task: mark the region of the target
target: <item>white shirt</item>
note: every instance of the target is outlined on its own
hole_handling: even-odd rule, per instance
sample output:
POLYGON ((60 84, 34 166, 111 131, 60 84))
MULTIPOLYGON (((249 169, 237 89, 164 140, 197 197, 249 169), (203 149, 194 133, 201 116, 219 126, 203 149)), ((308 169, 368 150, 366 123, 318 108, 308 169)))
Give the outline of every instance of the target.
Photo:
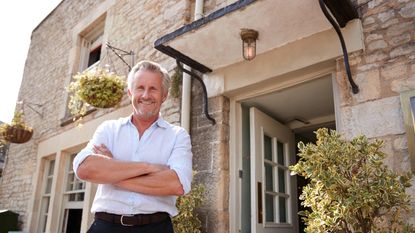
MULTIPOLYGON (((96 130, 94 135, 85 148, 78 153, 73 162, 73 168, 76 174, 78 168, 84 159, 93 153, 92 149, 94 145, 98 145, 103 144, 112 152, 114 159, 125 161, 144 162, 167 165, 176 172, 186 194, 189 192, 191 187, 192 173, 192 161, 191 142, 189 134, 181 127, 173 125, 163 120, 161 117, 148 128, 140 138, 138 131, 131 121, 131 115, 129 117, 106 121, 101 124, 96 130)), ((154 196, 137 193, 121 189, 110 184, 99 184, 91 210, 91 212, 106 212, 116 214, 145 214, 157 212, 166 212, 173 216, 179 214, 175 206, 176 196, 154 196)))

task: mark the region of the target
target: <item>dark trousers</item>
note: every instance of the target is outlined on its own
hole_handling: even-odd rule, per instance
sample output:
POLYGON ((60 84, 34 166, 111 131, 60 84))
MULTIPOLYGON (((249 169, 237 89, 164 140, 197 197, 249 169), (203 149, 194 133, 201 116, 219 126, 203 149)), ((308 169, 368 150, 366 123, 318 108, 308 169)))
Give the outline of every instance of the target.
POLYGON ((170 218, 168 218, 161 222, 148 224, 140 226, 122 226, 121 224, 117 224, 98 219, 95 219, 93 223, 87 233, 173 233, 173 226, 170 218))

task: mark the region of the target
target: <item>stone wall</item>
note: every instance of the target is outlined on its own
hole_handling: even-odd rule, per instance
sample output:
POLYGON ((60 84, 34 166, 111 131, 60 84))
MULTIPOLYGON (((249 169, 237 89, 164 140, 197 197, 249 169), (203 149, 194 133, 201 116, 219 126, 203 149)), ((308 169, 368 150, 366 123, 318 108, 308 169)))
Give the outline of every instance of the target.
MULTIPOLYGON (((381 139, 385 141, 384 150, 387 154, 386 163, 397 172, 405 172, 410 170, 409 155, 399 94, 404 91, 415 89, 415 0, 358 0, 353 2, 357 5, 363 28, 365 50, 351 54, 350 59, 351 69, 353 78, 360 89, 359 94, 352 94, 344 68, 343 59, 337 59, 337 81, 340 86, 341 108, 341 130, 348 137, 364 134, 371 138, 381 139)), ((413 186, 408 193, 415 197, 415 190, 413 186)), ((414 213, 409 220, 415 224, 414 213)))
MULTIPOLYGON (((73 28, 106 1, 102 0, 70 1, 64 0, 51 14, 46 17, 32 33, 32 38, 26 62, 21 86, 18 99, 44 105, 38 110, 43 113, 43 117, 29 109, 24 107, 26 123, 34 128, 34 136, 27 144, 11 144, 0 185, 0 209, 7 209, 19 213, 20 228, 22 229, 27 221, 27 214, 30 196, 33 192, 34 175, 37 164, 37 146, 38 142, 59 134, 76 125, 70 124, 61 128, 62 112, 66 103, 66 95, 65 86, 71 78, 72 63, 69 52, 74 45, 73 28)), ((144 1, 132 1, 123 0, 112 2, 116 3, 107 11, 104 37, 114 46, 126 50, 133 50, 135 54, 135 61, 146 59, 152 60, 162 63, 168 70, 172 70, 175 65, 173 60, 155 50, 152 45, 156 39, 178 27, 184 24, 190 6, 188 0, 160 1, 156 0, 144 1)), ((162 109, 162 113, 165 119, 175 124, 180 124, 180 99, 168 99, 162 109)), ((84 118, 85 121, 95 118, 112 110, 113 109, 96 111, 84 118)), ((115 58, 117 69, 125 72, 126 68, 115 58)), ((126 94, 122 106, 129 104, 126 94)))
POLYGON ((201 217, 202 223, 202 232, 220 232, 222 233, 229 232, 229 99, 223 96, 211 97, 208 102, 209 108, 209 114, 216 120, 215 126, 207 119, 204 113, 204 108, 203 97, 200 84, 194 81, 192 84, 193 88, 192 93, 192 113, 191 130, 194 158, 194 168, 197 173, 194 178, 194 183, 201 183, 205 185, 205 202, 198 212, 201 217))

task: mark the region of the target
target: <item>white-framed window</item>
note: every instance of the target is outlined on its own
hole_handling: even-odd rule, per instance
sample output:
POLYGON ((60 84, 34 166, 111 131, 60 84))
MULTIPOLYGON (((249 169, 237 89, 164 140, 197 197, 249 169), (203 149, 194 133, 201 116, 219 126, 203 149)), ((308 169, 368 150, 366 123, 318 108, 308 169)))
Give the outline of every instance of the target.
POLYGON ((49 213, 49 208, 51 196, 51 192, 54 172, 55 166, 55 159, 51 159, 49 160, 45 160, 43 183, 42 191, 41 194, 40 215, 38 228, 37 232, 41 233, 45 233, 46 231, 46 225, 49 213))
POLYGON ((83 71, 96 64, 100 61, 103 42, 104 29, 105 25, 105 17, 99 19, 88 27, 79 35, 81 43, 80 51, 79 64, 79 72, 83 71))
POLYGON ((274 136, 273 138, 265 134, 264 135, 264 163, 265 197, 265 224, 272 224, 289 223, 288 218, 288 213, 290 193, 288 189, 287 181, 289 176, 289 169, 287 165, 287 161, 284 143, 280 142, 274 136))
POLYGON ((86 182, 79 180, 76 176, 72 168, 72 164, 76 154, 70 154, 66 162, 65 171, 65 177, 63 197, 62 214, 61 229, 60 233, 67 233, 80 232, 82 219, 83 204, 85 193, 86 182))

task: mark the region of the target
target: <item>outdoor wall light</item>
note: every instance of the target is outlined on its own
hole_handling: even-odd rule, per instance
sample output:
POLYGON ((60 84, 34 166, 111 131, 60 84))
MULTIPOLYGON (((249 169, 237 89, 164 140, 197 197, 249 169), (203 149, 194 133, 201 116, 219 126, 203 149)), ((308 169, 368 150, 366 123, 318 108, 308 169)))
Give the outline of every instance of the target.
POLYGON ((250 29, 241 29, 240 35, 243 43, 242 44, 242 49, 243 57, 244 59, 249 61, 253 59, 256 55, 256 41, 258 37, 258 32, 254 30, 250 29))

